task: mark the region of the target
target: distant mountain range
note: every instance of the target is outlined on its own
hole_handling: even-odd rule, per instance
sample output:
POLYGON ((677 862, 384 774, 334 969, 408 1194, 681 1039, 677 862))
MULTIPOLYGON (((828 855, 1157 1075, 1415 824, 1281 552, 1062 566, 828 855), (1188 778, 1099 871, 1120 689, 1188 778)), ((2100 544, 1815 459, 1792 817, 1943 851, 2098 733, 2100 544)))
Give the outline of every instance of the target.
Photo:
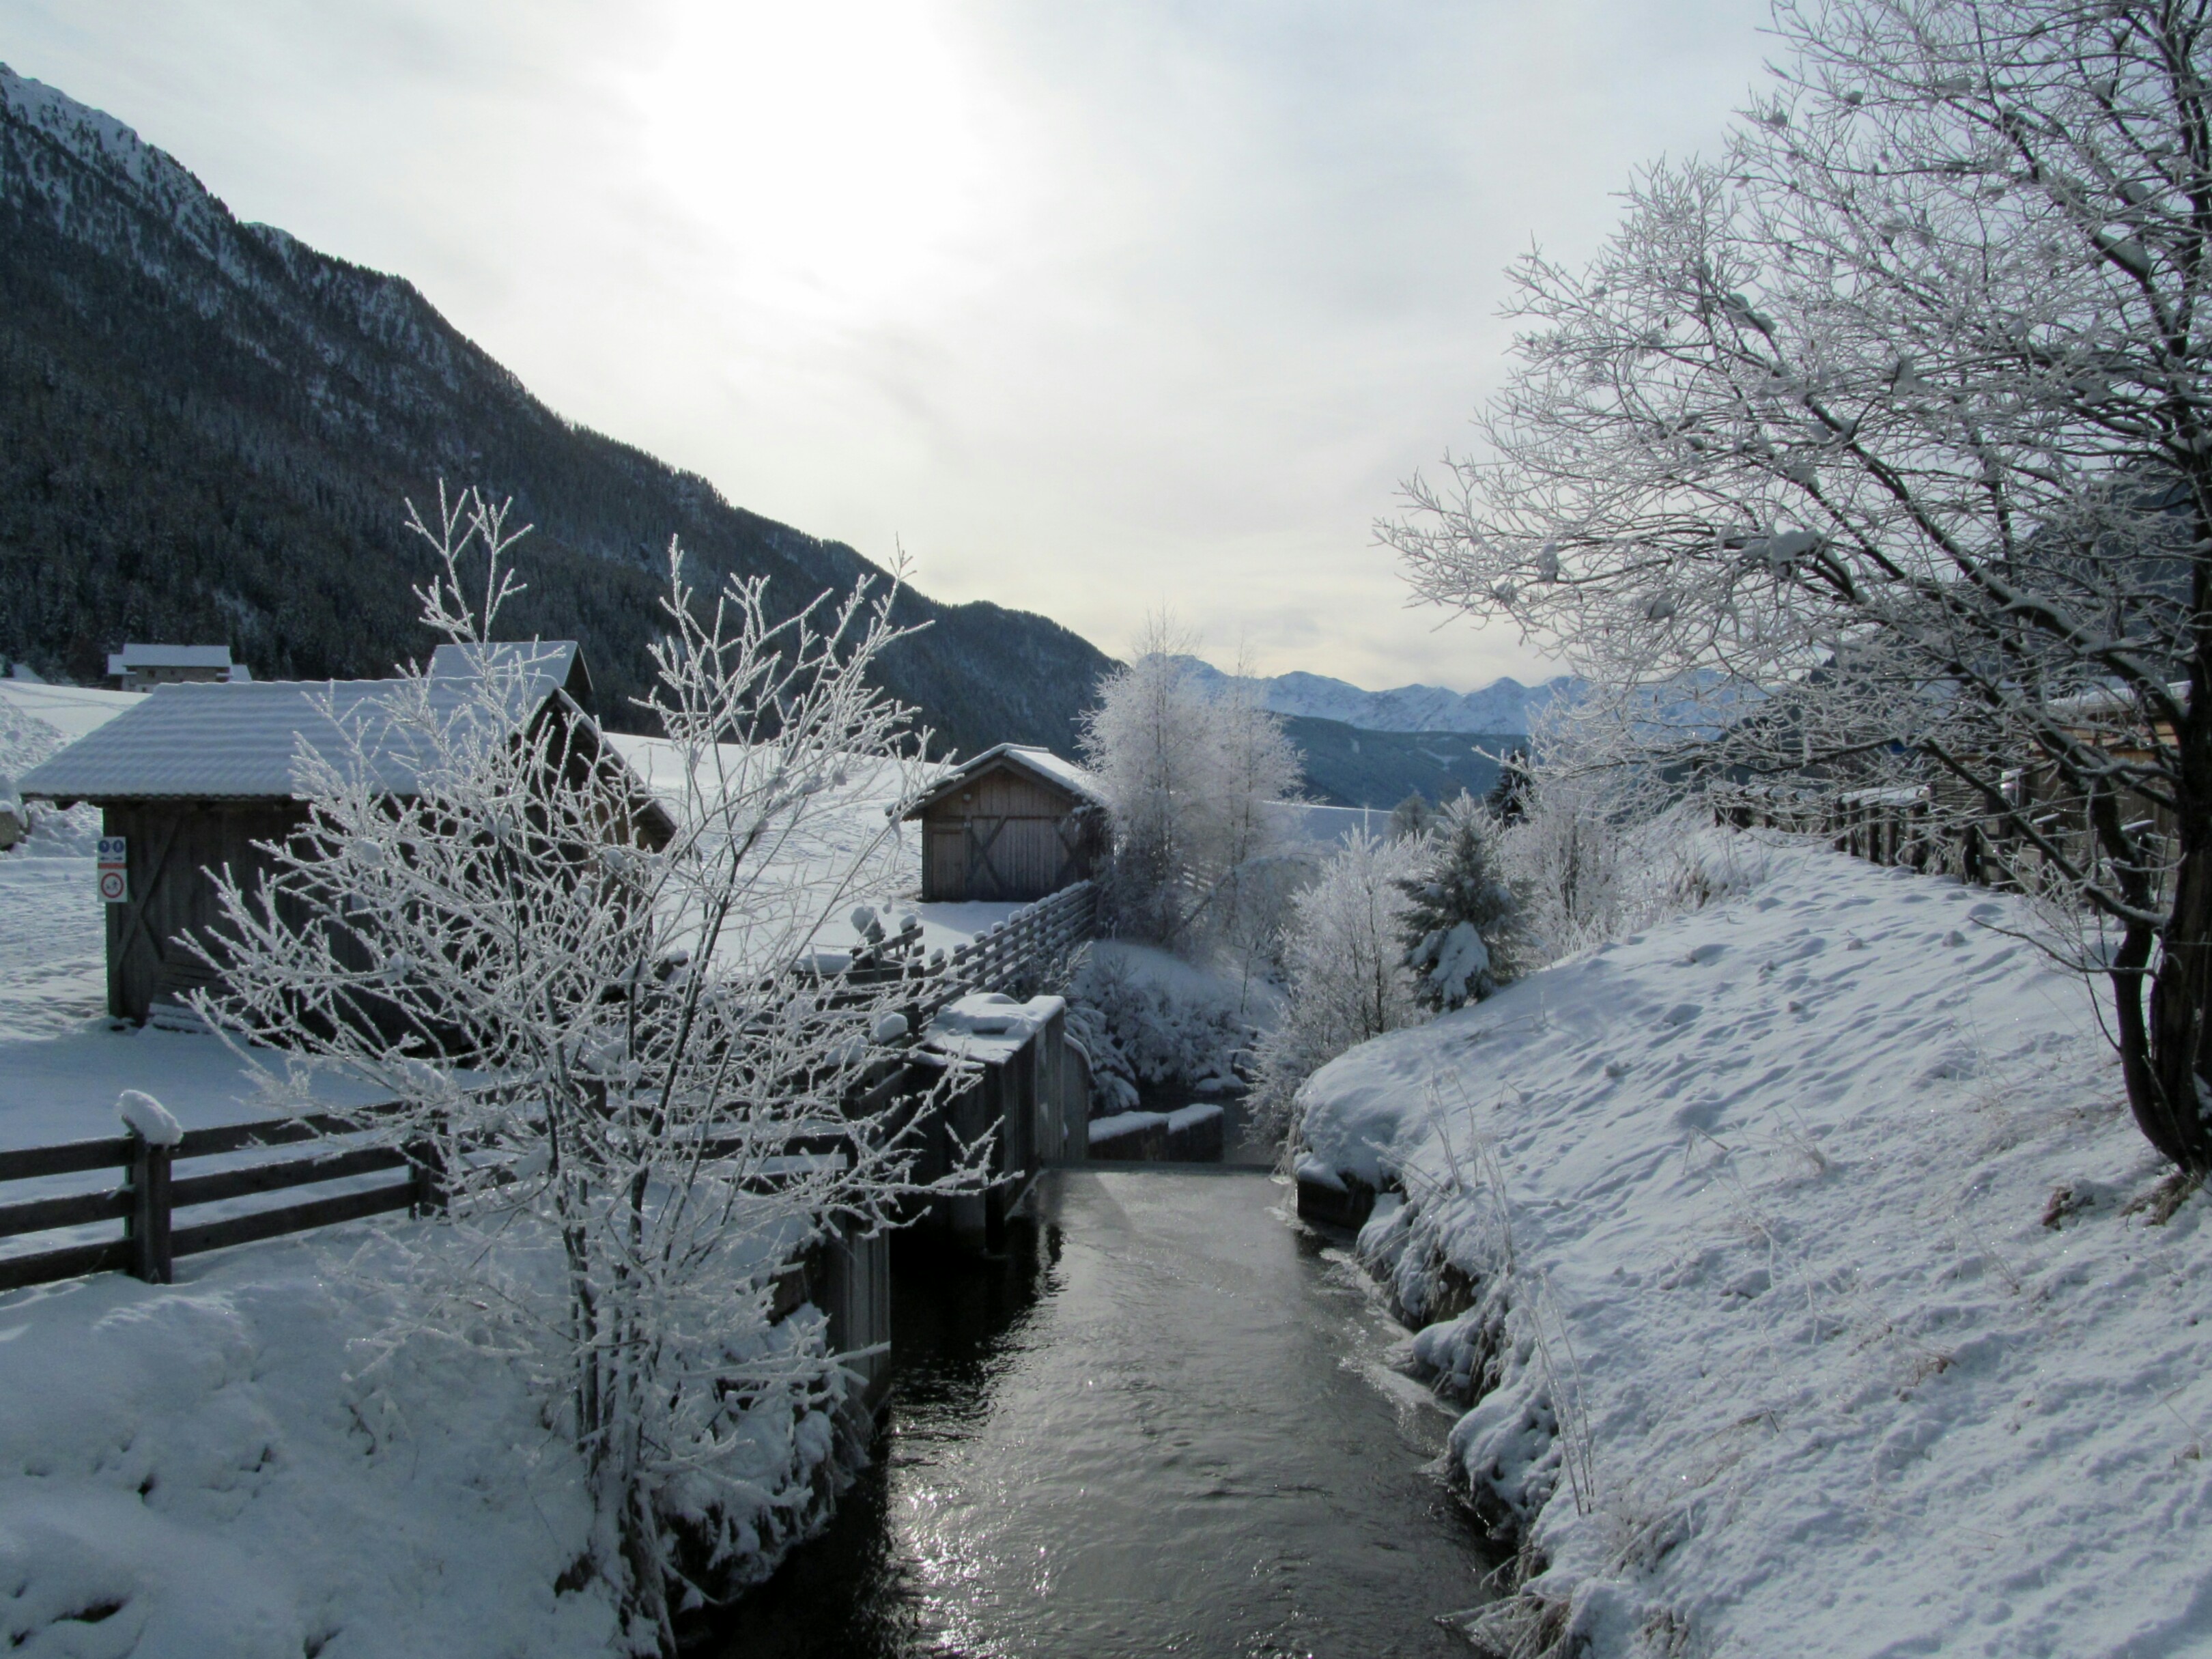
MULTIPOLYGON (((189 171, 118 121, 0 66, 0 652, 54 676, 97 682, 107 653, 128 640, 228 644, 259 678, 378 676, 429 649, 410 586, 425 577, 423 555, 399 530, 402 497, 433 495, 440 478, 513 496, 519 518, 532 523, 514 631, 582 641, 611 725, 640 724, 629 699, 646 688, 668 537, 680 534, 702 589, 731 574, 769 575, 778 610, 849 587, 874 568, 852 550, 732 507, 705 480, 562 418, 443 318, 408 282, 325 256, 273 227, 240 223, 189 171)), ((897 615, 930 628, 892 649, 879 678, 963 751, 1013 739, 1073 753, 1078 716, 1111 659, 1048 619, 982 603, 946 606, 909 591, 897 615)))
MULTIPOLYGON (((1263 705, 1279 714, 1338 722, 1357 729, 1381 732, 1527 735, 1531 719, 1558 697, 1572 692, 1579 684, 1571 676, 1559 676, 1531 688, 1507 677, 1472 692, 1456 693, 1443 688, 1416 684, 1372 693, 1335 678, 1297 672, 1249 681, 1261 689, 1263 705)), ((1206 683, 1227 687, 1236 679, 1196 658, 1179 658, 1206 683)))
POLYGON ((1495 782, 1498 769, 1495 757, 1516 745, 1516 733, 1404 732, 1362 730, 1341 722, 1307 716, 1285 715, 1285 732, 1300 751, 1304 775, 1302 796, 1318 804, 1389 810, 1415 792, 1436 805, 1465 793, 1485 797, 1495 782))

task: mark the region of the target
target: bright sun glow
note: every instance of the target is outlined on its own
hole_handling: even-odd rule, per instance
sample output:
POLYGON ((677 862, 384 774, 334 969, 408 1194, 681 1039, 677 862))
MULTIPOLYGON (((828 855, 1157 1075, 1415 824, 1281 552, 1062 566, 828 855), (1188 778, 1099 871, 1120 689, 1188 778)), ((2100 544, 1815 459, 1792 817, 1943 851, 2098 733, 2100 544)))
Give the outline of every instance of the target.
POLYGON ((635 83, 646 164, 687 221, 710 228, 736 295, 791 319, 851 325, 912 307, 958 279, 963 251, 1009 184, 1001 147, 989 143, 988 98, 935 9, 890 0, 840 0, 810 5, 719 4, 702 0, 676 18, 665 60, 635 83))

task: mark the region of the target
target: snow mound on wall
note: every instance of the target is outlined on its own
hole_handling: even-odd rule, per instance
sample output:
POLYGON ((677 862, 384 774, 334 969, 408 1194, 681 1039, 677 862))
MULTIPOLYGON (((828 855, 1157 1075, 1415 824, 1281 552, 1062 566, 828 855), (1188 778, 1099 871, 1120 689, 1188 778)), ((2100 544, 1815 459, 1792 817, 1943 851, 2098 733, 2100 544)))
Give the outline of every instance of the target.
POLYGON ((1770 848, 1749 890, 1526 979, 1480 1006, 1361 1047, 1315 1073, 1300 1098, 1312 1161, 1407 1193, 1377 1206, 1362 1249, 1423 1329, 1413 1347, 1431 1376, 1472 1402, 1452 1453, 1486 1515, 1526 1536, 1547 1567, 1528 1589, 1559 1605, 1589 1653, 2144 1655, 2203 1652, 2212 1595, 2212 1245, 2201 1194, 2162 1227, 2126 1210, 2163 1172, 2127 1115, 2086 987, 2008 930, 2033 927, 2024 902, 1785 842, 1770 848))

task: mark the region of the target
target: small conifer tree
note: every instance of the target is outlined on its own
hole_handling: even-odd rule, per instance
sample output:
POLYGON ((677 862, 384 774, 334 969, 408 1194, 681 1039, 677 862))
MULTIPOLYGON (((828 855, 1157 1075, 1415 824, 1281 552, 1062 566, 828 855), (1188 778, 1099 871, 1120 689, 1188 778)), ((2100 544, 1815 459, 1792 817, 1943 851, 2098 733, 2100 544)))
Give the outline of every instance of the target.
POLYGON ((1443 1012, 1486 998, 1518 975, 1528 945, 1518 902, 1498 869, 1492 838, 1497 826, 1486 808, 1464 793, 1447 807, 1424 867, 1398 883, 1409 902, 1403 930, 1407 965, 1417 977, 1416 994, 1425 1006, 1443 1012))
POLYGON ((1528 799, 1534 783, 1529 769, 1527 747, 1520 745, 1504 756, 1498 777, 1485 802, 1499 824, 1508 826, 1518 823, 1527 815, 1528 799))
POLYGON ((1391 839, 1397 840, 1423 835, 1434 826, 1437 816, 1435 810, 1423 794, 1417 789, 1409 793, 1392 811, 1388 834, 1391 839))

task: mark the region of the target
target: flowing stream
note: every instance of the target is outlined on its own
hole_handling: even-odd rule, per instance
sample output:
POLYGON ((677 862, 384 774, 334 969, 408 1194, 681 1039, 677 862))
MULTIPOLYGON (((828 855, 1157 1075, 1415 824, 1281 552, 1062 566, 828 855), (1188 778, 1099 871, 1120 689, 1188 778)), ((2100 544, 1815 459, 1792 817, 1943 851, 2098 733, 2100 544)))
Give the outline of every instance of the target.
POLYGON ((896 1384, 872 1468, 848 1495, 831 1528, 725 1619, 704 1651, 720 1659, 961 1655, 1111 1659, 1117 1656, 1443 1656, 1467 1651, 1434 1618, 1487 1599, 1480 1533, 1425 1466, 1440 1451, 1450 1417, 1382 1361, 1402 1335, 1343 1254, 1284 1221, 1290 1188, 1249 1168, 1163 1165, 1048 1174, 1002 1261, 895 1256, 896 1384))

